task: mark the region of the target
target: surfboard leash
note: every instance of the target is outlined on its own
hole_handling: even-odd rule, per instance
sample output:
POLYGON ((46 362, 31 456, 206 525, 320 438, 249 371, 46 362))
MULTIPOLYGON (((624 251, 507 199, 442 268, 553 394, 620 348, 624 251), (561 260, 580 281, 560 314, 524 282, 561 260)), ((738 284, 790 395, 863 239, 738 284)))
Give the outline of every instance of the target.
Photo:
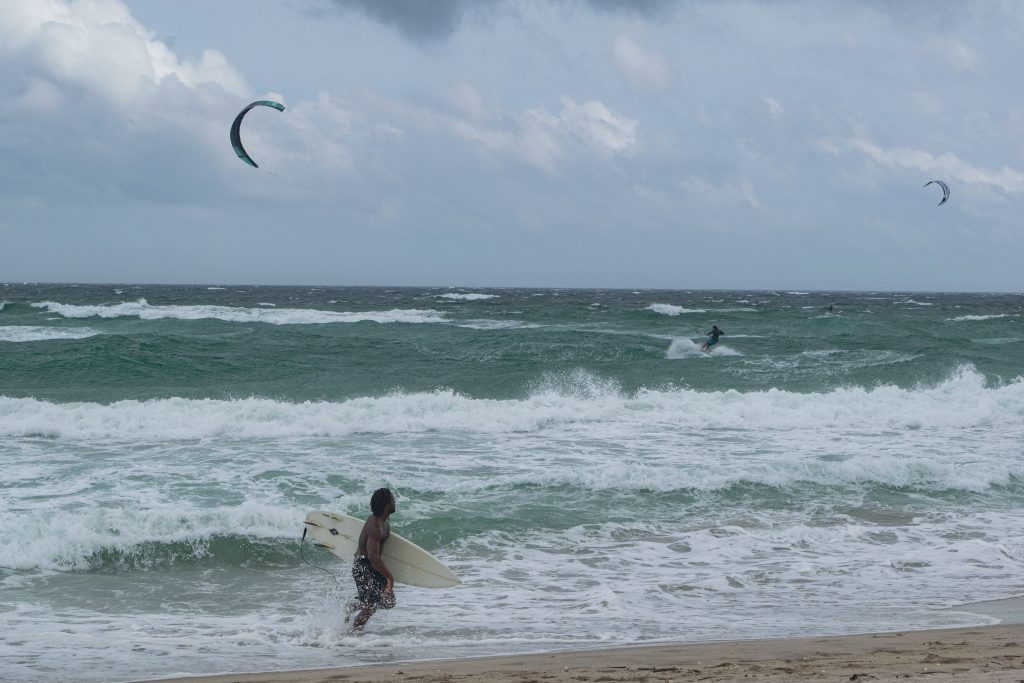
POLYGON ((306 559, 304 555, 304 542, 308 531, 308 527, 304 527, 302 536, 300 540, 299 553, 301 558, 304 563, 314 568, 329 574, 340 587, 341 582, 337 575, 325 568, 313 564, 306 559))

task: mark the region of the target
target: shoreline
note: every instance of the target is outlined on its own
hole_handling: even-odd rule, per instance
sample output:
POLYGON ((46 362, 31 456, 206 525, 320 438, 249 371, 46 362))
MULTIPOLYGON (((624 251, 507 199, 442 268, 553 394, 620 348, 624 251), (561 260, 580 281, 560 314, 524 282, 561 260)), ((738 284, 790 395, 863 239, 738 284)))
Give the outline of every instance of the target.
POLYGON ((420 683, 463 681, 493 681, 499 683, 522 683, 526 681, 705 681, 718 682, 744 679, 780 683, 787 681, 868 681, 947 680, 1016 683, 1024 679, 1024 624, 1015 619, 1013 623, 946 629, 789 638, 699 642, 569 650, 535 654, 495 656, 252 673, 234 673, 155 679, 139 683, 334 683, 353 681, 416 681, 420 683))

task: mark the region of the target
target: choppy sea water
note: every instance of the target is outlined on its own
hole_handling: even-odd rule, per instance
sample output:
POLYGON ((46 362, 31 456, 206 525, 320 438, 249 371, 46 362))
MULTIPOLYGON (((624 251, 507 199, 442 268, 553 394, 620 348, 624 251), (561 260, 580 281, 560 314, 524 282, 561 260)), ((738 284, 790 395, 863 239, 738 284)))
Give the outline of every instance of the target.
POLYGON ((376 288, 0 285, 0 680, 120 681, 180 674, 283 669, 633 643, 855 632, 979 624, 985 618, 946 607, 1024 594, 1024 295, 971 294, 376 288), (364 634, 348 634, 340 609, 353 592, 347 566, 307 544, 304 557, 340 579, 302 563, 299 540, 306 511, 324 509, 365 516, 371 491, 386 484, 399 494, 393 528, 450 564, 465 584, 445 591, 398 587, 398 608, 374 616, 364 634), (726 332, 713 354, 701 353, 702 334, 715 322, 726 332))

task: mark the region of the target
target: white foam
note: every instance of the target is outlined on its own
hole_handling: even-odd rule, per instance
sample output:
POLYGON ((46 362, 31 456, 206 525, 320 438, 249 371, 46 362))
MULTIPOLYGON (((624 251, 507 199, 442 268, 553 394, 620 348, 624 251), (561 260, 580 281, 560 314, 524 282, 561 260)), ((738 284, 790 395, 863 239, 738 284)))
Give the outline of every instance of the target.
POLYGON ((970 340, 974 343, 989 345, 1001 345, 1022 342, 1024 338, 1018 337, 1003 337, 1001 338, 995 337, 990 338, 974 339, 970 340))
POLYGON ((935 304, 928 302, 920 302, 909 298, 902 301, 894 301, 893 303, 894 305, 899 304, 909 304, 921 306, 931 306, 935 304))
POLYGON ((452 300, 469 301, 486 300, 488 299, 499 298, 500 295, 496 295, 479 293, 448 293, 446 294, 438 295, 438 297, 452 300))
POLYGON ((294 535, 296 524, 306 513, 300 509, 268 505, 264 502, 246 501, 238 505, 202 509, 179 502, 173 505, 145 502, 140 495, 139 507, 92 507, 74 511, 58 509, 10 512, 0 511, 0 530, 10 530, 0 534, 0 566, 16 569, 47 569, 68 570, 85 569, 90 556, 99 551, 112 550, 127 554, 144 543, 188 543, 194 558, 207 554, 205 543, 217 536, 233 535, 261 539, 277 539, 294 535))
POLYGON ((710 351, 706 352, 702 350, 703 342, 695 342, 688 338, 678 338, 673 340, 666 352, 666 359, 676 359, 721 356, 742 356, 743 354, 721 343, 721 342, 711 347, 710 351))
POLYGON ((542 324, 515 320, 498 320, 481 319, 477 320, 470 320, 453 323, 456 327, 481 330, 530 329, 542 327, 542 324))
POLYGON ((267 307, 276 307, 276 304, 267 302, 260 302, 256 305, 267 307))
POLYGON ((7 505, 0 506, 0 567, 0 589, 8 606, 0 653, 10 680, 132 680, 178 674, 280 669, 552 649, 584 644, 775 637, 978 624, 978 619, 937 609, 957 601, 992 599, 1020 589, 1024 533, 1016 499, 1024 472, 1024 381, 991 385, 968 366, 932 386, 848 388, 816 393, 661 390, 626 391, 614 381, 582 371, 546 374, 524 398, 473 399, 446 391, 327 402, 161 400, 138 402, 58 404, 24 399, 0 399, 0 441, 7 505), (344 564, 305 544, 306 557, 338 574, 341 584, 294 558, 304 512, 312 508, 364 512, 369 492, 383 483, 399 493, 398 532, 411 536, 453 568, 465 583, 451 590, 398 589, 399 608, 376 614, 364 634, 348 634, 340 614, 353 589, 344 564), (31 438, 36 424, 56 439, 31 438), (217 571, 194 571, 196 558, 217 571))
POLYGON ((82 439, 189 439, 224 436, 259 438, 315 437, 373 433, 392 434, 437 431, 453 433, 521 433, 566 429, 577 425, 638 428, 661 425, 666 419, 681 428, 782 429, 815 428, 897 429, 990 427, 995 424, 1020 427, 1024 422, 1024 379, 990 389, 976 371, 966 368, 934 387, 907 389, 891 386, 842 388, 823 393, 801 393, 777 390, 746 392, 701 392, 690 390, 642 390, 626 395, 608 381, 579 372, 540 382, 527 399, 473 399, 446 389, 427 393, 397 393, 376 398, 293 403, 264 398, 225 400, 172 398, 110 403, 54 403, 28 398, 0 397, 0 435, 82 439))
POLYGON ((230 322, 265 323, 278 325, 299 324, 321 324, 362 322, 393 323, 438 323, 448 321, 443 312, 426 309, 394 309, 385 311, 339 312, 310 309, 298 309, 284 308, 274 310, 208 305, 181 306, 177 305, 151 305, 144 298, 133 302, 104 305, 74 305, 48 301, 30 304, 37 308, 43 308, 67 318, 76 319, 94 317, 106 318, 137 317, 143 320, 174 319, 185 320, 217 319, 230 322))
MULTIPOLYGON (((277 568, 252 581, 228 571, 212 576, 189 592, 203 597, 194 604, 186 594, 141 612, 131 589, 119 596, 119 609, 60 607, 60 629, 55 629, 53 610, 19 603, 5 614, 21 641, 4 651, 18 653, 15 679, 127 680, 124 670, 140 670, 148 676, 232 670, 263 670, 540 650, 586 644, 788 636, 961 625, 956 616, 933 609, 951 595, 980 600, 1012 587, 1019 570, 1017 514, 963 515, 957 520, 924 520, 888 529, 889 537, 880 541, 877 527, 852 520, 838 525, 814 525, 799 515, 752 513, 743 525, 672 515, 658 519, 657 510, 637 521, 597 521, 536 531, 471 533, 446 549, 445 557, 465 582, 455 589, 430 591, 398 587, 399 609, 379 612, 363 634, 347 634, 340 607, 352 592, 349 580, 337 587, 318 572, 277 568), (30 652, 46 665, 34 671, 23 665, 30 652), (211 600, 220 589, 232 595, 236 602, 211 600), (238 584, 244 581, 249 594, 240 600, 238 584), (110 633, 129 633, 132 638, 112 639, 110 633)), ((119 545, 117 536, 96 523, 83 528, 119 545)), ((161 538, 175 531, 155 527, 135 538, 161 538)), ((196 511, 186 507, 178 525, 197 525, 196 511)), ((143 523, 142 516, 121 520, 114 515, 108 524, 143 523)), ((59 527, 28 525, 32 530, 46 535, 59 527)), ((161 584, 178 578, 157 576, 161 584)), ((345 566, 331 564, 340 575, 345 566)))
POLYGON ((690 309, 675 305, 662 303, 651 303, 646 309, 663 315, 676 316, 689 313, 705 313, 706 309, 690 309))
POLYGON ((958 322, 967 321, 980 321, 1003 318, 1010 317, 1017 317, 1017 314, 995 314, 991 315, 966 315, 953 318, 948 318, 945 320, 958 322))
POLYGON ((709 348, 708 355, 713 356, 742 356, 742 353, 721 342, 709 348))
POLYGON ((666 352, 666 359, 677 359, 701 357, 706 355, 701 349, 701 345, 688 338, 677 338, 672 340, 670 345, 666 352))
POLYGON ((0 341, 7 342, 29 342, 51 340, 70 340, 88 338, 99 334, 101 332, 87 328, 63 328, 39 326, 0 326, 0 341))

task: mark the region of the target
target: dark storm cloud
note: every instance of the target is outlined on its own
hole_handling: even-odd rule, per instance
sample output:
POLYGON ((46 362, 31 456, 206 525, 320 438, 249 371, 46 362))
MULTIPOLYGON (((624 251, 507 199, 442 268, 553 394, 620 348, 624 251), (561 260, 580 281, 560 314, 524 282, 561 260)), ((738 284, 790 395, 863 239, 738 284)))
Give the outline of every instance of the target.
MULTIPOLYGON (((395 28, 409 39, 419 42, 444 39, 453 33, 459 26, 466 14, 473 12, 485 12, 499 5, 515 6, 515 0, 329 0, 330 4, 343 13, 354 11, 385 25, 395 28)), ((662 15, 678 4, 678 0, 585 0, 579 3, 606 12, 628 12, 650 17, 662 15)), ((562 4, 574 4, 569 0, 562 0, 562 4)))
POLYGON ((599 10, 618 12, 632 12, 647 16, 656 16, 669 11, 678 4, 678 0, 587 0, 587 4, 599 10))
POLYGON ((415 41, 434 40, 445 38, 455 30, 469 6, 477 6, 482 3, 462 0, 439 0, 421 1, 399 0, 331 0, 332 4, 343 12, 355 11, 381 23, 396 28, 407 37, 415 41))

